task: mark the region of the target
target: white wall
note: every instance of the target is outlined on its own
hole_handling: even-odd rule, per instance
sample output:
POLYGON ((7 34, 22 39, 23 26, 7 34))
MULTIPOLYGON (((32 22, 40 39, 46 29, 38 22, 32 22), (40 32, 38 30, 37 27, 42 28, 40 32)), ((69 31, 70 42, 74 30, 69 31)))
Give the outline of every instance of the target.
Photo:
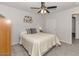
POLYGON ((40 26, 43 27, 43 25, 42 16, 37 14, 32 13, 25 11, 14 8, 3 5, 0 5, 0 14, 4 15, 6 17, 11 20, 12 24, 12 45, 15 44, 17 44, 19 40, 19 33, 23 31, 25 31, 25 26, 24 28, 25 24, 23 23, 23 19, 25 15, 28 16, 32 16, 33 18, 33 24, 32 22, 31 27, 36 27, 40 26))
POLYGON ((61 12, 56 15, 57 16, 56 19, 57 17, 56 22, 56 27, 57 31, 56 29, 57 33, 56 33, 61 40, 62 41, 68 43, 72 44, 70 43, 72 43, 71 35, 72 31, 71 33, 72 29, 71 27, 72 25, 72 15, 70 10, 66 10, 66 11, 61 12))
MULTIPOLYGON (((70 9, 59 12, 52 13, 48 14, 45 15, 45 18, 46 22, 45 23, 46 25, 44 29, 45 31, 51 33, 55 34, 59 37, 61 41, 71 44, 72 44, 72 14, 78 14, 79 12, 79 7, 75 7, 75 8, 70 9)), ((79 29, 78 30, 79 32, 79 29)), ((78 35, 78 37, 79 37, 79 36, 78 35)))
POLYGON ((56 34, 61 40, 62 41, 67 43, 71 43, 69 44, 73 43, 71 41, 71 24, 72 26, 71 22, 73 22, 71 20, 72 16, 70 15, 72 15, 70 10, 65 10, 67 11, 64 11, 52 14, 52 13, 45 16, 46 18, 46 25, 45 29, 46 27, 45 31, 47 31, 47 32, 56 34))
POLYGON ((56 20, 54 14, 50 15, 52 14, 48 14, 44 15, 45 22, 44 29, 45 32, 51 33, 55 34, 56 32, 56 20))

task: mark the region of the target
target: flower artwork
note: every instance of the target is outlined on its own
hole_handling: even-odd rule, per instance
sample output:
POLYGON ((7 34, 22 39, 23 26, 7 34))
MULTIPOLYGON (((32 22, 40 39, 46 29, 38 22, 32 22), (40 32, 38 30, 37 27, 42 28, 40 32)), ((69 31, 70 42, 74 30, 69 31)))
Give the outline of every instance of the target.
POLYGON ((29 16, 25 16, 24 18, 24 22, 27 23, 32 23, 32 17, 29 16))

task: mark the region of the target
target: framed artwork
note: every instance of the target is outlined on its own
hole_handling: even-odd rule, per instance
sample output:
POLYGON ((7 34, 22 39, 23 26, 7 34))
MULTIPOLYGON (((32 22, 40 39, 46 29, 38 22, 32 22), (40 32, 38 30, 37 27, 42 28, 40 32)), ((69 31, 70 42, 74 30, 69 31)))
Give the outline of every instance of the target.
POLYGON ((32 17, 29 16, 25 16, 24 18, 24 22, 27 23, 32 23, 32 17))

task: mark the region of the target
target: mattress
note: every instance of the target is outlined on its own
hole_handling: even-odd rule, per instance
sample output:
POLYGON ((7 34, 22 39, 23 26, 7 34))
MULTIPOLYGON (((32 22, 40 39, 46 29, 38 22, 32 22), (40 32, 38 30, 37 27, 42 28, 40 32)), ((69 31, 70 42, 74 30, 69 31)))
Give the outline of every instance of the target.
POLYGON ((57 36, 52 34, 44 33, 28 34, 26 32, 22 32, 20 35, 20 45, 21 43, 31 56, 41 56, 42 55, 50 49, 51 47, 57 45, 55 44, 61 45, 61 44, 57 36))

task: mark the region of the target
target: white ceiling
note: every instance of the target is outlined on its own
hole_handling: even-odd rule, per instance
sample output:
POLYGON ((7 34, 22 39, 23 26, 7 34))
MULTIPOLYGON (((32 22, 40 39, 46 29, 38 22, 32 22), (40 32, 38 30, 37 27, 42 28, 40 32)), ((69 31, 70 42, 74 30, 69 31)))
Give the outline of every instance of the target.
MULTIPOLYGON (((32 7, 40 7, 40 2, 0 2, 0 4, 7 5, 11 7, 18 8, 19 9, 28 11, 33 12, 37 12, 39 10, 34 10, 29 8, 32 7)), ((46 6, 58 6, 57 9, 51 9, 48 11, 52 12, 55 12, 67 9, 72 8, 78 6, 79 6, 79 2, 46 2, 46 6)))

